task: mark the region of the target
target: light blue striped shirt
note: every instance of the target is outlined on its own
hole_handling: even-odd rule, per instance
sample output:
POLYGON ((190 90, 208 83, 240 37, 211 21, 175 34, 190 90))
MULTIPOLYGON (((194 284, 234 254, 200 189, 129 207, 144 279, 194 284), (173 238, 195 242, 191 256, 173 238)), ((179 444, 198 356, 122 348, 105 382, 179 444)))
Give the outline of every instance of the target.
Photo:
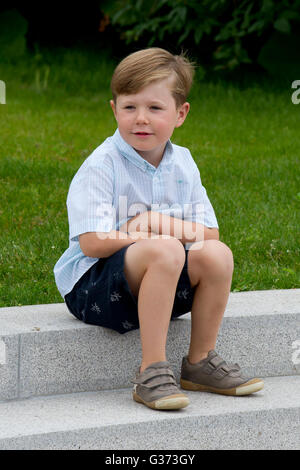
POLYGON ((202 185, 198 168, 188 149, 174 144, 169 140, 166 145, 163 157, 157 168, 140 156, 121 136, 117 128, 114 135, 108 138, 100 145, 92 153, 83 163, 72 180, 67 197, 67 203, 69 226, 69 246, 57 262, 54 268, 55 280, 59 291, 63 297, 70 292, 75 284, 90 267, 97 262, 99 258, 86 257, 81 250, 79 243, 79 235, 88 232, 108 232, 112 230, 117 230, 129 219, 133 217, 138 213, 151 210, 187 220, 201 223, 210 228, 218 226, 213 208, 202 185), (197 207, 203 208, 197 211, 197 207))

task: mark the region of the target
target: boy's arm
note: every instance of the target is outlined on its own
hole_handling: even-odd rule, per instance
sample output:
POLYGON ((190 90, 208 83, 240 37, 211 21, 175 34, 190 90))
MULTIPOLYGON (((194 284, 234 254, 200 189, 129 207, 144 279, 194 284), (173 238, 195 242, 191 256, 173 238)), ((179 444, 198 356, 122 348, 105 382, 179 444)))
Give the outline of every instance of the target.
POLYGON ((120 232, 115 230, 110 232, 87 232, 79 235, 79 241, 80 247, 85 256, 96 258, 103 258, 107 257, 111 255, 122 248, 132 243, 133 241, 126 233, 120 232))
POLYGON ((209 228, 197 222, 187 221, 153 211, 152 210, 149 214, 150 221, 149 226, 152 232, 159 234, 167 234, 180 240, 184 244, 199 241, 211 239, 219 240, 219 230, 216 228, 209 228))
MULTIPOLYGON (((131 238, 128 233, 128 222, 122 226, 119 231, 113 230, 109 232, 90 232, 84 233, 79 236, 79 241, 80 247, 85 256, 96 258, 106 257, 110 256, 120 249, 136 241, 131 238)), ((141 222, 140 226, 143 232, 148 232, 148 225, 145 224, 141 213, 132 219, 133 220, 139 218, 140 216, 141 222)), ((141 233, 139 237, 143 237, 146 235, 141 233)))
POLYGON ((162 234, 152 233, 149 227, 148 218, 149 212, 143 212, 145 213, 139 214, 123 224, 119 231, 115 230, 111 230, 110 232, 87 232, 79 235, 79 243, 81 249, 85 256, 96 258, 105 258, 110 256, 120 249, 133 243, 144 239, 167 238, 174 238, 170 236, 162 234), (127 231, 131 231, 128 235, 127 231))
POLYGON ((120 230, 129 231, 131 230, 148 232, 154 234, 164 235, 179 239, 183 244, 210 239, 214 239, 219 240, 219 232, 218 228, 208 228, 202 224, 173 217, 154 211, 147 211, 131 219, 120 228, 120 230))
POLYGON ((168 238, 178 238, 183 244, 210 239, 219 239, 219 232, 217 228, 209 228, 199 223, 186 221, 153 211, 147 211, 134 217, 121 226, 119 231, 113 230, 109 232, 87 232, 79 236, 79 241, 82 252, 87 256, 95 258, 104 258, 110 256, 120 249, 133 243, 143 239, 168 238))

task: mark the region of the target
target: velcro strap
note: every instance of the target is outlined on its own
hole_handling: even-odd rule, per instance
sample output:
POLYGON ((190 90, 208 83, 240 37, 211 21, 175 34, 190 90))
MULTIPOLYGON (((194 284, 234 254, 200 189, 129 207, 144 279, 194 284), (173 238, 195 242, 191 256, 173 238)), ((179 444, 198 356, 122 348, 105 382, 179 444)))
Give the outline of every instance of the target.
MULTIPOLYGON (((218 366, 217 366, 210 364, 210 360, 205 367, 205 372, 209 374, 213 374, 217 378, 221 378, 233 372, 237 373, 241 371, 241 370, 238 364, 227 364, 226 361, 219 361, 219 362, 218 366)), ((238 376, 239 374, 235 375, 238 376)))
POLYGON ((166 368, 160 368, 154 369, 154 368, 146 371, 138 377, 133 380, 132 382, 136 384, 143 384, 148 381, 148 380, 158 376, 167 375, 165 376, 170 376, 175 380, 174 374, 173 373, 170 369, 166 368))
POLYGON ((169 376, 164 376, 166 377, 159 377, 155 378, 149 382, 140 384, 141 386, 149 389, 163 385, 168 384, 176 385, 176 383, 173 378, 169 376))
POLYGON ((216 368, 222 364, 222 363, 226 363, 225 362, 222 358, 218 357, 220 356, 217 356, 213 357, 213 358, 209 360, 209 363, 216 368))
POLYGON ((222 378, 226 376, 230 371, 230 369, 226 366, 228 365, 225 365, 220 367, 215 371, 214 376, 214 377, 218 378, 222 378))

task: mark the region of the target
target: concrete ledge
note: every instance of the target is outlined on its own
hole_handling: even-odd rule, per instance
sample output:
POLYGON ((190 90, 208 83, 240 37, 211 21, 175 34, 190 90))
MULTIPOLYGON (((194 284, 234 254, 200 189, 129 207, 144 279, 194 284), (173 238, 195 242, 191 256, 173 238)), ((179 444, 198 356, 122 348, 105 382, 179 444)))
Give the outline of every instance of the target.
POLYGON ((26 450, 37 449, 104 449, 108 450, 131 449, 152 449, 156 450, 175 449, 299 449, 300 421, 300 376, 267 378, 265 382, 265 388, 256 394, 246 397, 229 397, 207 393, 187 392, 190 399, 190 406, 181 410, 164 412, 155 411, 134 402, 128 389, 33 398, 0 404, 0 449, 26 450))
MULTIPOLYGON (((6 400, 33 396, 130 387, 130 381, 139 365, 141 354, 139 334, 138 330, 122 335, 108 329, 83 324, 69 313, 64 303, 56 304, 0 308, 0 400, 6 400)), ((300 340, 300 289, 287 290, 262 291, 231 293, 217 343, 217 351, 231 362, 238 362, 247 374, 261 377, 300 374, 300 365, 295 362, 295 342, 300 340)), ((167 356, 172 365, 178 381, 182 356, 187 353, 190 335, 190 313, 176 320, 171 322, 167 341, 167 356)))

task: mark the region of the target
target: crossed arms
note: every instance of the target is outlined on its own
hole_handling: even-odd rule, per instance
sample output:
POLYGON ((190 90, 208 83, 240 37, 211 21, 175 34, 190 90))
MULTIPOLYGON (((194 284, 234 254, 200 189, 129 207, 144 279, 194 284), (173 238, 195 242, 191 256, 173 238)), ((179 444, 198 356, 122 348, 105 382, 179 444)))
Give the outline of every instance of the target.
POLYGON ((170 238, 178 238, 183 244, 212 239, 219 239, 219 232, 217 228, 209 228, 199 223, 187 221, 153 211, 147 211, 136 216, 129 220, 119 228, 119 231, 113 230, 109 232, 89 232, 79 235, 79 241, 81 249, 86 256, 98 258, 107 257, 111 255, 123 247, 143 239, 170 238))

